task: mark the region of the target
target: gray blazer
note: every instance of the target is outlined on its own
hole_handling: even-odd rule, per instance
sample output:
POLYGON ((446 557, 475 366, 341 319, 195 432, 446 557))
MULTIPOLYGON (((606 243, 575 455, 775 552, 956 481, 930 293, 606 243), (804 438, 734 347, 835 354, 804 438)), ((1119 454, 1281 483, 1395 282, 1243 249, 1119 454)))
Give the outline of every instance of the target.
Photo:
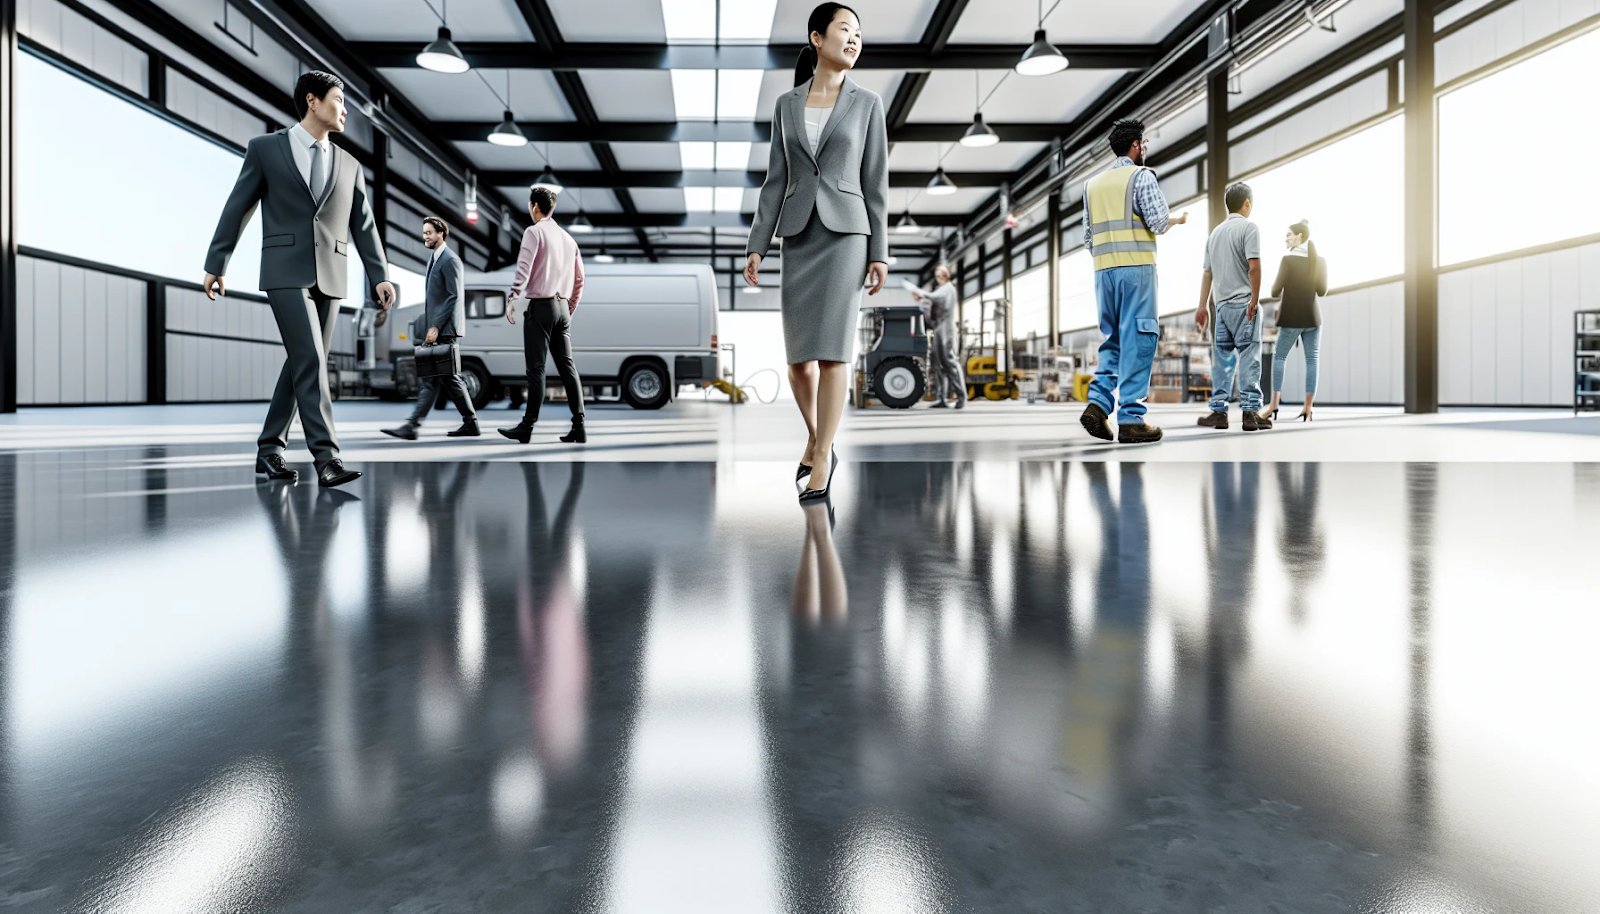
POLYGON ((316 289, 332 299, 350 298, 346 277, 350 245, 353 240, 365 266, 367 282, 373 286, 388 279, 387 263, 366 189, 363 169, 350 153, 333 145, 330 185, 319 206, 296 166, 287 129, 256 137, 248 143, 240 174, 225 206, 206 257, 205 272, 224 276, 240 235, 259 204, 263 213, 261 271, 261 289, 316 289))
POLYGON ((440 338, 463 338, 466 325, 465 300, 462 289, 463 275, 462 261, 446 244, 442 248, 436 261, 426 275, 425 290, 425 311, 426 326, 422 327, 424 334, 429 327, 438 328, 440 338))
POLYGON ((815 156, 806 138, 804 108, 811 80, 778 97, 773 114, 769 163, 747 244, 747 252, 766 256, 774 237, 790 237, 801 233, 814 210, 826 228, 838 233, 868 235, 868 261, 888 263, 886 220, 888 189, 888 152, 883 101, 877 94, 859 87, 847 76, 833 110, 823 129, 815 156))

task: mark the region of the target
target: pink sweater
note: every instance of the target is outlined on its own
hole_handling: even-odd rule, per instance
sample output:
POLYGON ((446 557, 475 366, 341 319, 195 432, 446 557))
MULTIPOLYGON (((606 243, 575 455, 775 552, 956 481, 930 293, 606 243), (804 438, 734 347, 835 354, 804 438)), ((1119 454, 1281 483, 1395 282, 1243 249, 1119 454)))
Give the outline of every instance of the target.
POLYGON ((580 251, 574 239, 550 218, 546 218, 527 229, 523 237, 514 278, 509 295, 511 302, 520 298, 539 299, 560 297, 567 299, 569 313, 575 310, 579 302, 584 282, 584 273, 580 251))

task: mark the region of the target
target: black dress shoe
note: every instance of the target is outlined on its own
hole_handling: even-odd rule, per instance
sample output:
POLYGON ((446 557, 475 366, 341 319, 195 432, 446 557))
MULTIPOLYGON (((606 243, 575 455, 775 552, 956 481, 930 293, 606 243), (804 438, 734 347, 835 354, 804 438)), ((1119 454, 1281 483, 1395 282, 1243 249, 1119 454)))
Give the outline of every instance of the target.
POLYGON ((567 435, 560 437, 560 441, 564 443, 586 443, 586 432, 584 426, 584 420, 580 417, 576 417, 573 421, 572 427, 567 435))
POLYGON ((319 485, 324 488, 331 488, 343 485, 360 478, 362 474, 358 471, 347 470, 340 459, 336 458, 331 460, 318 471, 318 477, 319 485))
POLYGON ((953 409, 959 410, 964 409, 966 403, 966 399, 964 396, 957 399, 953 409))
POLYGON ((258 474, 264 474, 270 480, 295 482, 298 478, 298 472, 288 467, 281 454, 270 454, 258 457, 254 470, 258 474))
POLYGON ((418 439, 418 427, 414 424, 408 422, 399 427, 380 430, 385 434, 397 438, 405 440, 414 441, 418 439))
POLYGON ((1164 435, 1161 429, 1141 422, 1139 425, 1120 425, 1118 433, 1118 442, 1126 444, 1151 443, 1160 441, 1164 435))
POLYGON ((934 403, 930 408, 949 408, 948 403, 941 399, 934 403))
POLYGON ((502 428, 498 429, 498 433, 507 438, 522 444, 526 444, 530 441, 533 424, 519 424, 509 428, 502 428))
POLYGON ((1084 411, 1080 419, 1080 423, 1093 437, 1107 441, 1113 441, 1114 437, 1109 425, 1107 413, 1096 403, 1090 402, 1084 411))
POLYGON ((473 417, 465 420, 460 428, 447 433, 447 437, 479 437, 481 433, 477 420, 473 417))

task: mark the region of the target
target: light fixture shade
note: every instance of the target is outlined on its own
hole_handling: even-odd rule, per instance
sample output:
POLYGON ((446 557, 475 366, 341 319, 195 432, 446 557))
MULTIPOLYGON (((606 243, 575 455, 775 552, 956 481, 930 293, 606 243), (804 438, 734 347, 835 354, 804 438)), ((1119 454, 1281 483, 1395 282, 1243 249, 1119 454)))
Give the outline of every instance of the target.
POLYGON ((595 255, 593 259, 596 263, 608 264, 615 262, 615 256, 608 253, 603 244, 599 253, 595 255))
POLYGON ((542 187, 558 194, 562 191, 563 186, 557 179, 548 163, 531 187, 536 188, 542 187))
POLYGON ((567 227, 567 230, 572 233, 590 233, 594 231, 594 226, 581 210, 567 227))
POLYGON ((957 186, 944 172, 940 166, 924 190, 930 195, 939 196, 952 194, 959 190, 957 186))
POLYGON ((982 114, 979 112, 974 114, 974 120, 964 135, 959 141, 960 145, 971 148, 978 148, 991 146, 997 144, 1000 140, 998 134, 984 122, 982 114))
POLYGON ((742 294, 753 295, 761 294, 761 288, 757 286, 752 286, 748 284, 741 289, 742 294))
POLYGON ((459 48, 452 40, 449 29, 441 26, 438 31, 438 37, 426 46, 417 56, 417 63, 422 68, 441 73, 463 73, 472 69, 459 48))
POLYGON ((515 122, 511 110, 506 110, 502 121, 487 138, 490 143, 507 147, 521 147, 527 145, 528 139, 515 122))
POLYGON ((1040 76, 1054 74, 1069 67, 1069 61, 1060 51, 1047 40, 1045 30, 1041 28, 1035 32, 1034 41, 1015 65, 1014 69, 1021 76, 1040 76))
POLYGON ((895 232, 901 234, 910 234, 920 231, 920 226, 910 215, 907 210, 896 223, 894 229, 895 232))

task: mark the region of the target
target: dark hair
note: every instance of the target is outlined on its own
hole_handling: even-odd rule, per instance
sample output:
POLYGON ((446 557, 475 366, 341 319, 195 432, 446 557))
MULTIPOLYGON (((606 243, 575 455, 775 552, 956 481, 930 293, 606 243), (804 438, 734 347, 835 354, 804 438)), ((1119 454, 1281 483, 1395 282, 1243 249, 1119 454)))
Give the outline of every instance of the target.
POLYGON ((1316 248, 1314 243, 1311 239, 1311 232, 1309 220, 1303 219, 1298 222, 1290 226, 1289 231, 1302 235, 1307 246, 1308 254, 1308 258, 1313 265, 1315 265, 1317 258, 1316 248))
POLYGON ((333 88, 345 89, 343 81, 335 75, 319 70, 310 70, 300 75, 296 82, 293 101, 298 120, 304 120, 309 110, 307 95, 313 96, 320 100, 324 99, 333 88))
POLYGON ((859 16, 853 8, 841 3, 830 2, 820 4, 814 8, 808 20, 806 43, 799 55, 796 63, 794 85, 797 87, 813 77, 817 63, 817 52, 810 39, 812 32, 825 35, 838 11, 843 10, 849 12, 859 20, 859 16))
POLYGON ((1133 144, 1143 139, 1145 127, 1142 121, 1135 118, 1127 118, 1116 121, 1113 125, 1109 137, 1109 142, 1113 153, 1118 156, 1124 156, 1130 151, 1133 144))
POLYGON ((1243 182, 1237 182, 1227 187, 1224 200, 1229 213, 1238 213, 1249 200, 1253 199, 1252 191, 1249 185, 1243 182))
POLYGON ((441 234, 447 239, 450 233, 450 229, 447 223, 440 217, 429 215, 424 218, 424 223, 433 227, 437 233, 441 234))
POLYGON ((530 203, 546 216, 552 213, 557 201, 557 194, 553 191, 546 187, 531 187, 530 192, 530 203))

